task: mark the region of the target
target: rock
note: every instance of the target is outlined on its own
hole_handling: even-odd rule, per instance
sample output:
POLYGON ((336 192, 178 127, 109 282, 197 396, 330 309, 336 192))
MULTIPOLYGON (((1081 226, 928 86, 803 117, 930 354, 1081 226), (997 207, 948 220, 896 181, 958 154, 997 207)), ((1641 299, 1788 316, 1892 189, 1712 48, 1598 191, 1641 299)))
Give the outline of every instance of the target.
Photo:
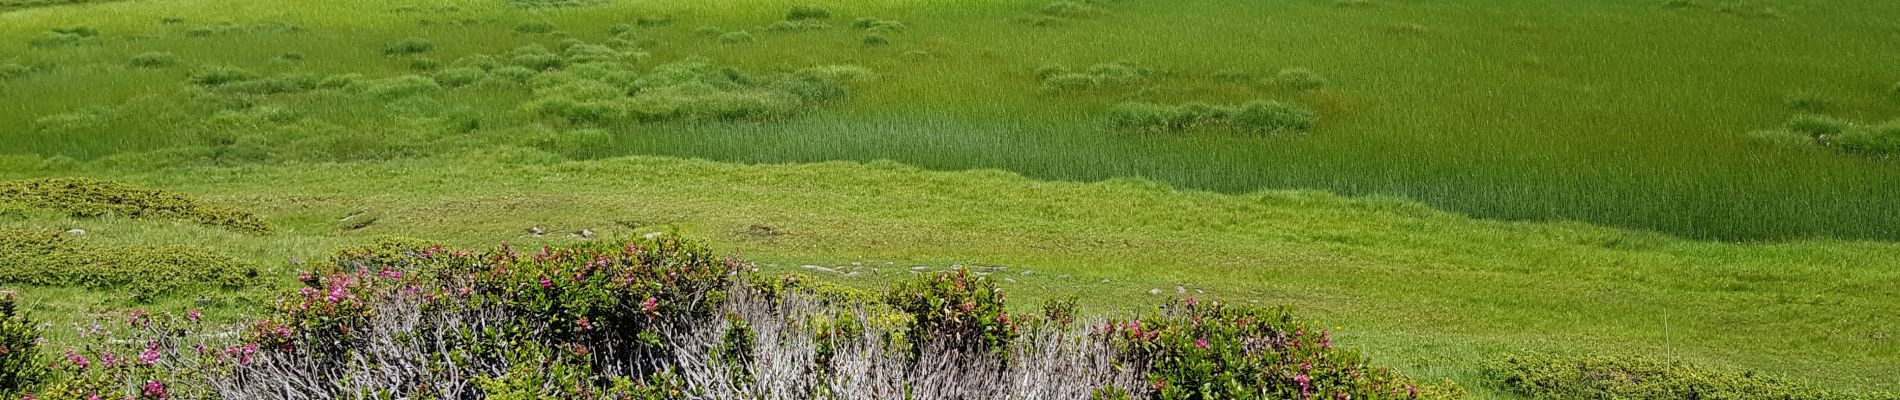
POLYGON ((535 226, 536 227, 531 227, 527 229, 527 233, 532 236, 536 237, 540 237, 544 235, 545 231, 541 227, 535 226))
POLYGON ((1107 284, 1111 282, 1110 279, 1105 279, 1107 278, 1100 280, 1100 283, 1107 284))
POLYGON ((845 276, 852 277, 859 276, 861 272, 854 271, 844 274, 845 276))
POLYGON ((87 232, 86 230, 78 228, 74 228, 64 232, 67 234, 77 236, 84 236, 87 232))
POLYGON ((1148 293, 1152 296, 1157 296, 1161 295, 1162 291, 1160 289, 1156 288, 1155 289, 1151 289, 1148 293))
POLYGON ((1017 283, 1017 280, 1016 280, 1012 278, 1004 278, 1004 281, 1008 283, 1017 283))
POLYGON ((1198 294, 1205 294, 1205 291, 1200 289, 1197 289, 1194 291, 1198 294))
POLYGON ((1033 275, 1033 271, 1026 270, 1020 272, 1020 275, 1025 276, 1029 276, 1033 275))
POLYGON ((822 266, 816 265, 803 265, 802 268, 809 270, 828 273, 837 274, 842 274, 842 272, 838 270, 822 266))
POLYGON ((656 239, 664 235, 664 232, 651 232, 644 235, 643 237, 649 240, 656 239))
POLYGON ((576 233, 579 237, 586 239, 591 239, 595 237, 595 233, 589 229, 582 229, 576 233))
POLYGON ((1176 286, 1175 290, 1177 294, 1185 294, 1187 293, 1187 289, 1185 287, 1181 286, 1176 286))
POLYGON ((925 271, 930 269, 932 267, 919 265, 920 266, 914 266, 910 268, 913 271, 925 271))
POLYGON ((1056 278, 1065 280, 1070 278, 1071 280, 1072 276, 1067 274, 1062 274, 1064 275, 1060 275, 1056 278))

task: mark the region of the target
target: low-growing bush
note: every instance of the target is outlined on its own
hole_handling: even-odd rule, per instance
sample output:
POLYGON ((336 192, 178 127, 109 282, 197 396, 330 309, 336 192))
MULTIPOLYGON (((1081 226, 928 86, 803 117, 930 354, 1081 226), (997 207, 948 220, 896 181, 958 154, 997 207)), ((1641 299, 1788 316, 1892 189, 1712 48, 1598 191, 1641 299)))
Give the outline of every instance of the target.
POLYGON ((886 20, 870 17, 865 17, 854 20, 851 24, 852 28, 878 34, 902 32, 908 28, 904 23, 894 20, 886 20))
POLYGON ((1614 399, 1725 399, 1748 400, 1900 399, 1892 394, 1833 392, 1753 372, 1736 372, 1643 356, 1588 356, 1512 355, 1486 366, 1484 370, 1486 377, 1503 389, 1530 398, 1559 400, 1614 399))
POLYGON ((0 397, 11 398, 34 388, 49 372, 47 365, 40 352, 41 328, 27 314, 15 293, 0 290, 0 397))
POLYGON ((129 62, 130 65, 137 68, 161 68, 176 65, 177 59, 173 54, 164 52, 150 52, 137 55, 131 58, 129 62))
POLYGON ((408 38, 384 47, 382 51, 384 55, 395 56, 402 56, 418 54, 430 52, 435 49, 435 45, 431 42, 425 39, 417 38, 408 38))
POLYGON ((832 27, 827 23, 815 20, 787 20, 785 21, 778 21, 771 24, 763 29, 768 32, 778 32, 782 33, 797 32, 808 32, 826 30, 832 27))
POLYGON ((1045 66, 1038 69, 1036 73, 1043 83, 1042 90, 1047 93, 1064 93, 1091 90, 1112 87, 1125 87, 1145 82, 1153 75, 1153 71, 1125 61, 1095 64, 1080 72, 1073 72, 1059 66, 1045 66))
POLYGON ((55 47, 98 44, 100 33, 94 28, 83 26, 56 28, 35 37, 28 42, 31 47, 55 47))
POLYGON ((587 67, 546 73, 534 78, 536 98, 525 106, 538 114, 577 124, 598 124, 620 122, 653 122, 671 120, 768 120, 793 115, 808 107, 843 97, 849 85, 870 78, 870 72, 860 67, 846 66, 815 67, 789 72, 752 76, 727 68, 720 68, 698 59, 659 65, 644 73, 635 72, 619 64, 591 64, 587 67))
POLYGON ((1120 129, 1143 132, 1182 132, 1196 130, 1223 130, 1253 133, 1307 133, 1316 125, 1317 115, 1308 108, 1266 100, 1258 100, 1238 105, 1211 105, 1195 103, 1180 105, 1170 105, 1140 102, 1130 102, 1119 104, 1110 110, 1109 117, 1112 124, 1120 129))
POLYGON ((890 40, 885 36, 877 34, 867 34, 862 39, 862 43, 868 47, 881 47, 890 45, 890 40))
POLYGON ((434 80, 443 87, 455 88, 472 84, 488 76, 487 72, 480 68, 474 67, 455 67, 440 71, 434 74, 434 80))
POLYGON ((789 9, 784 20, 791 21, 816 20, 828 19, 832 16, 829 10, 819 6, 811 5, 795 5, 789 9))
POLYGON ((186 287, 204 287, 233 288, 245 286, 257 277, 257 269, 250 263, 201 248, 184 246, 100 246, 84 243, 63 231, 13 228, 0 228, 0 266, 0 283, 82 287, 101 290, 121 290, 142 301, 186 287))
POLYGON ((283 296, 269 316, 230 336, 196 334, 192 318, 134 313, 124 336, 98 337, 57 364, 71 378, 46 386, 58 399, 155 387, 180 398, 340 398, 372 393, 382 398, 759 398, 1072 399, 1107 394, 1129 399, 1259 399, 1263 398, 1372 399, 1444 398, 1458 394, 1454 386, 1419 386, 1398 373, 1372 366, 1354 352, 1334 345, 1329 332, 1300 323, 1285 312, 1188 303, 1168 306, 1134 319, 1060 322, 1073 311, 1050 312, 1048 317, 1006 314, 1003 295, 988 278, 964 271, 925 275, 878 295, 786 277, 766 280, 749 265, 671 235, 641 240, 603 240, 565 247, 501 248, 479 254, 408 242, 349 251, 297 278, 305 286, 283 296), (138 354, 136 361, 102 367, 91 360, 124 360, 115 354, 138 354))
POLYGON ((1070 1, 1056 1, 1048 4, 1039 9, 1038 13, 1048 16, 1062 18, 1084 17, 1093 16, 1103 12, 1094 6, 1084 2, 1070 1))
POLYGON ((255 234, 267 234, 272 228, 261 218, 245 211, 207 203, 184 195, 112 182, 78 178, 57 178, 0 182, 0 204, 15 204, 36 208, 46 209, 84 218, 114 215, 137 219, 167 219, 185 221, 255 234))

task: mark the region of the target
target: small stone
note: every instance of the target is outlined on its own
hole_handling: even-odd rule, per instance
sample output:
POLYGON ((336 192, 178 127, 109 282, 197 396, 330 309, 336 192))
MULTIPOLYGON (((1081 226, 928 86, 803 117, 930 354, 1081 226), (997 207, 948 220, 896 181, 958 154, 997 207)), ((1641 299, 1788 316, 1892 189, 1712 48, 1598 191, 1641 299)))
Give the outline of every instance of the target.
POLYGON ((587 239, 591 239, 595 237, 595 233, 589 229, 584 229, 577 232, 576 234, 582 238, 587 239))
POLYGON ((659 238, 664 235, 664 232, 652 232, 644 235, 643 237, 650 240, 659 238))
POLYGON ((1017 280, 1016 280, 1012 278, 1004 278, 1004 281, 1010 283, 1017 283, 1017 280))
POLYGON ((1205 294, 1205 291, 1200 289, 1197 289, 1194 291, 1198 294, 1205 294))
POLYGON ((1151 289, 1148 293, 1152 296, 1157 296, 1161 295, 1162 291, 1160 289, 1156 288, 1155 289, 1151 289))
POLYGON ((527 231, 528 234, 535 237, 540 237, 544 235, 545 231, 540 227, 536 226, 534 227, 530 227, 527 231))
POLYGON ((1060 275, 1056 278, 1065 280, 1070 278, 1071 280, 1072 276, 1067 274, 1062 274, 1064 275, 1060 275))
POLYGON ((1187 293, 1187 289, 1185 287, 1181 286, 1176 286, 1175 290, 1177 294, 1183 294, 1187 293))
POLYGON ((1106 284, 1111 282, 1110 279, 1105 279, 1107 278, 1100 280, 1100 283, 1106 284))
POLYGON ((861 272, 854 271, 852 272, 846 273, 845 276, 852 276, 850 277, 859 276, 861 272))
POLYGON ((828 273, 837 274, 843 273, 835 269, 817 265, 803 265, 802 268, 809 270, 828 273))
POLYGON ((924 266, 920 265, 918 266, 914 266, 910 268, 913 271, 923 271, 928 270, 931 268, 928 266, 924 266))
POLYGON ((1028 270, 1020 271, 1020 275, 1025 276, 1029 276, 1033 274, 1033 272, 1028 270))
POLYGON ((67 231, 65 233, 70 235, 79 236, 85 235, 87 232, 86 230, 78 228, 74 228, 67 231))

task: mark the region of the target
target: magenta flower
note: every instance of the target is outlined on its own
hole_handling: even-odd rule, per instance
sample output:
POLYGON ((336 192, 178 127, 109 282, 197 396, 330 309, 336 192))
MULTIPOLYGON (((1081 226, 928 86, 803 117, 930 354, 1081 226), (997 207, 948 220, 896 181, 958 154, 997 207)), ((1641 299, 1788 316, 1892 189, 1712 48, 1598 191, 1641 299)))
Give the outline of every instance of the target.
POLYGON ((540 277, 540 285, 545 289, 553 289, 553 282, 545 276, 540 277))
POLYGON ((161 399, 165 399, 169 397, 164 384, 162 382, 155 380, 149 380, 144 384, 142 394, 147 397, 161 399))
POLYGON ((195 310, 188 311, 187 316, 188 320, 195 322, 202 320, 202 315, 201 310, 195 310))
POLYGON ((1205 349, 1209 348, 1209 344, 1207 340, 1203 338, 1196 340, 1195 344, 1198 348, 1205 349))
POLYGON ((653 297, 648 297, 641 305, 642 309, 650 313, 657 311, 657 299, 653 297))
POLYGON ((162 359, 162 355, 156 347, 156 341, 148 345, 148 349, 140 354, 139 358, 143 363, 148 365, 156 363, 162 359))
POLYGON ((79 368, 88 368, 91 364, 90 360, 83 356, 78 354, 72 350, 66 350, 65 354, 70 362, 79 368))
POLYGON ((379 272, 379 276, 386 279, 398 280, 402 278, 403 272, 392 269, 385 269, 379 272))

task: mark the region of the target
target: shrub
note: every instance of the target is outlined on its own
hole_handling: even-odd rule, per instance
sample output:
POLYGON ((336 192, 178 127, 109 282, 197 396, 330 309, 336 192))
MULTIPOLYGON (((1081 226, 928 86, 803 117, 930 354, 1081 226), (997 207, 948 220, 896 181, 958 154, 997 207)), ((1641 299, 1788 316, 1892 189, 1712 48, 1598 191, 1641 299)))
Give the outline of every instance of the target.
POLYGON ((1834 142, 1841 150, 1853 154, 1872 156, 1887 156, 1900 155, 1900 121, 1874 126, 1859 126, 1842 133, 1834 142))
POLYGON ((884 20, 868 17, 855 19, 851 26, 856 29, 864 30, 871 33, 896 33, 901 32, 907 29, 907 25, 899 21, 893 20, 884 20))
POLYGON ((119 289, 129 292, 134 299, 143 301, 186 287, 206 285, 229 288, 245 286, 257 276, 257 269, 247 262, 200 248, 184 246, 96 246, 83 243, 62 231, 12 228, 0 228, 0 264, 8 267, 0 270, 0 282, 8 283, 57 286, 76 286, 94 289, 119 289))
POLYGON ((1038 69, 1036 73, 1043 82, 1043 91, 1050 93, 1061 93, 1091 90, 1109 87, 1121 87, 1137 84, 1145 81, 1152 75, 1152 71, 1125 61, 1095 64, 1081 72, 1070 72, 1065 68, 1058 66, 1046 66, 1038 69))
POLYGON ((1287 68, 1279 71, 1272 79, 1271 84, 1287 89, 1299 91, 1309 91, 1323 89, 1329 84, 1328 80, 1311 70, 1304 68, 1287 68))
POLYGON ((813 5, 794 5, 787 13, 785 19, 787 21, 819 20, 831 18, 831 14, 828 9, 813 5))
POLYGON ((211 204, 179 194, 117 183, 80 178, 58 178, 0 182, 0 204, 17 204, 29 207, 58 211, 74 217, 85 218, 113 215, 136 219, 169 219, 191 222, 255 234, 267 234, 272 230, 267 223, 256 215, 240 210, 211 204))
POLYGON ((188 82, 202 86, 214 87, 239 82, 257 79, 257 75, 249 71, 234 67, 228 66, 215 65, 200 67, 190 72, 187 76, 188 82))
POLYGON ((1822 115, 1806 114, 1795 117, 1781 130, 1750 133, 1753 138, 1772 143, 1795 144, 1812 144, 1851 154, 1875 157, 1887 157, 1900 154, 1900 120, 1880 125, 1864 124, 1822 115))
POLYGON ((1311 110, 1301 107, 1288 105, 1278 102, 1257 100, 1242 105, 1230 115, 1234 124, 1244 130, 1259 132, 1306 132, 1314 127, 1316 116, 1311 110))
POLYGON ((725 33, 718 36, 718 42, 722 44, 727 44, 729 45, 750 43, 754 41, 753 36, 745 31, 734 31, 725 33))
POLYGON ((1511 355, 1484 367, 1485 376, 1505 390, 1531 398, 1560 400, 1620 398, 1641 399, 1649 398, 1714 399, 1768 399, 1787 400, 1810 399, 1897 398, 1890 394, 1867 394, 1831 392, 1752 372, 1735 372, 1642 356, 1587 356, 1511 355))
POLYGON ((913 358, 919 356, 928 346, 942 346, 953 351, 988 353, 1000 357, 1007 357, 1013 340, 1017 337, 1017 327, 1005 312, 1003 294, 993 280, 975 275, 965 268, 949 273, 935 274, 912 281, 899 283, 887 291, 883 301, 910 316, 908 339, 913 358))
POLYGON ((529 21, 518 24, 515 28, 516 32, 524 34, 546 34, 554 32, 557 28, 552 22, 546 21, 529 21))
POLYGON ((383 54, 390 56, 402 56, 426 53, 434 50, 436 45, 425 39, 411 37, 384 47, 383 54))
POLYGON ((130 65, 137 68, 160 68, 173 66, 177 62, 176 58, 173 54, 164 52, 150 52, 137 55, 130 59, 130 65))
POLYGON ((890 43, 889 39, 882 35, 876 34, 867 34, 862 39, 862 43, 867 47, 879 47, 888 46, 890 43))
POLYGON ((40 353, 40 327, 21 308, 16 293, 0 291, 0 396, 14 396, 34 388, 49 372, 47 366, 40 353))
POLYGON ((429 72, 437 70, 441 67, 441 63, 439 60, 432 58, 415 58, 408 61, 408 68, 413 71, 420 72, 429 72))

